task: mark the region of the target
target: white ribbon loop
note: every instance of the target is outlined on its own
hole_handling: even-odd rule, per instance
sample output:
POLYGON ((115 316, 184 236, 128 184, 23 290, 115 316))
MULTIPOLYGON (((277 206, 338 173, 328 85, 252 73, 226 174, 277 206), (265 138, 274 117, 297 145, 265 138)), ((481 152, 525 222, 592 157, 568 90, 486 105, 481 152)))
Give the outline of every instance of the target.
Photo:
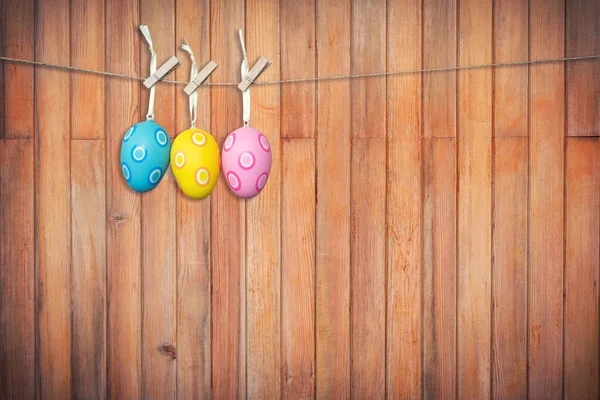
MULTIPOLYGON (((243 55, 243 60, 241 66, 241 76, 242 80, 246 78, 249 70, 248 58, 245 46, 242 30, 240 28, 239 34, 243 55)), ((244 126, 247 126, 249 124, 250 114, 250 89, 246 89, 242 94, 243 100, 243 116, 244 126)))
MULTIPOLYGON (((152 41, 148 27, 145 25, 140 25, 139 29, 142 33, 149 46, 149 49, 151 53, 150 68, 150 75, 155 75, 157 68, 157 56, 155 50, 154 50, 152 41)), ((149 104, 148 107, 147 120, 154 120, 154 112, 155 90, 155 85, 150 88, 149 104)))
MULTIPOLYGON (((191 123, 191 127, 196 127, 198 94, 196 90, 189 95, 189 108, 191 123)), ((194 79, 198 73, 198 69, 197 64, 192 50, 187 41, 180 47, 185 51, 189 53, 192 63, 190 77, 190 82, 194 82, 194 79)))

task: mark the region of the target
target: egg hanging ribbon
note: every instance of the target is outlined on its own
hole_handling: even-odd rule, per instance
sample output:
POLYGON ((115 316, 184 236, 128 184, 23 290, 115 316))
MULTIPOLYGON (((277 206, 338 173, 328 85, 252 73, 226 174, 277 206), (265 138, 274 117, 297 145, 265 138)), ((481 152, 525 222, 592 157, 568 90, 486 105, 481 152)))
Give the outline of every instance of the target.
MULTIPOLYGON (((189 107, 191 127, 175 137, 171 151, 171 168, 180 189, 189 197, 195 199, 201 199, 207 197, 212 191, 217 183, 220 172, 219 149, 217 142, 209 133, 196 127, 198 93, 195 89, 189 96, 189 107)), ((182 49, 189 53, 192 62, 190 82, 193 82, 198 72, 197 64, 192 50, 188 43, 182 44, 182 49)))
MULTIPOLYGON (((129 128, 124 136, 121 147, 121 170, 128 185, 137 192, 144 192, 154 189, 163 177, 168 167, 171 142, 166 130, 154 121, 154 103, 156 86, 154 84, 150 89, 148 110, 145 121, 139 123, 129 128)), ((140 30, 148 43, 151 54, 150 67, 151 76, 156 73, 157 65, 157 58, 148 27, 140 24, 140 30)))
MULTIPOLYGON (((260 193, 266 184, 270 171, 272 156, 270 145, 266 136, 257 130, 249 126, 250 112, 250 89, 243 90, 243 126, 230 133, 224 141, 222 155, 222 165, 228 186, 240 198, 251 198, 260 193)), ((241 29, 239 33, 241 45, 244 57, 241 66, 241 78, 245 79, 248 73, 248 59, 241 29)))

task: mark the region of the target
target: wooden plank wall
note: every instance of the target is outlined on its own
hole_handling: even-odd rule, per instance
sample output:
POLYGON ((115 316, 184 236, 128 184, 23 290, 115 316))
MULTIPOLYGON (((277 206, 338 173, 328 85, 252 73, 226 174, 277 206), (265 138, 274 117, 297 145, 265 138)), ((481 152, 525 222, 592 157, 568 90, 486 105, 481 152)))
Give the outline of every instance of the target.
MULTIPOLYGON (((599 398, 600 159, 600 60, 259 86, 251 88, 252 124, 268 136, 274 154, 271 175, 264 192, 250 201, 237 200, 222 179, 209 199, 194 202, 178 191, 170 173, 153 193, 132 193, 123 180, 118 163, 123 132, 145 117, 149 94, 138 82, 5 62, 0 63, 0 398, 290 398, 599 398)), ((212 59, 219 64, 212 81, 237 81, 242 57, 236 31, 243 28, 251 64, 263 54, 274 62, 260 80, 292 79, 600 54, 600 0, 80 0, 4 0, 1 4, 0 51, 5 56, 141 76, 148 73, 149 52, 136 27, 142 22, 150 27, 160 62, 177 53, 183 64, 173 75, 179 80, 189 79, 189 59, 178 47, 187 39, 200 66, 212 59)), ((197 126, 209 130, 219 143, 241 123, 241 94, 233 87, 200 88, 197 126)), ((155 116, 173 138, 189 126, 188 99, 175 84, 158 85, 155 116)))

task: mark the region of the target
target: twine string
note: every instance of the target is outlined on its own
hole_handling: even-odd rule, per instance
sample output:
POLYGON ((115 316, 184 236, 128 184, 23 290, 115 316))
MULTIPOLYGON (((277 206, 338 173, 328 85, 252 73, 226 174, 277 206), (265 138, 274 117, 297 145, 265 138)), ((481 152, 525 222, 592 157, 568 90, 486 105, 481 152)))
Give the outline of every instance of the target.
MULTIPOLYGON (((254 82, 253 85, 266 85, 311 82, 350 79, 356 79, 373 77, 442 72, 482 69, 485 68, 496 68, 531 65, 547 64, 559 62, 590 60, 600 59, 600 54, 595 55, 579 56, 534 60, 481 64, 462 66, 454 66, 383 72, 359 74, 330 76, 290 79, 254 82)), ((109 77, 143 81, 147 78, 142 77, 70 66, 8 57, 0 56, 0 60, 8 62, 40 66, 106 76, 109 77)), ((199 87, 212 86, 237 86, 240 82, 208 82, 199 87)), ((159 82, 186 85, 190 82, 163 79, 159 82)))

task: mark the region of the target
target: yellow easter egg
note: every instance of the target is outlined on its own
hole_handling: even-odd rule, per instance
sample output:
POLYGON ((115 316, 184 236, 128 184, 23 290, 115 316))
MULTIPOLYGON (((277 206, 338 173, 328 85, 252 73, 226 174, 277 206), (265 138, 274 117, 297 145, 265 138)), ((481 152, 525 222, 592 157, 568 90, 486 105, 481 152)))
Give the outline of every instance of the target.
POLYGON ((206 197, 210 194, 217 183, 220 171, 219 148, 217 142, 209 133, 197 128, 191 128, 177 135, 172 144, 170 162, 172 171, 181 190, 189 197, 195 199, 201 199, 206 197))

